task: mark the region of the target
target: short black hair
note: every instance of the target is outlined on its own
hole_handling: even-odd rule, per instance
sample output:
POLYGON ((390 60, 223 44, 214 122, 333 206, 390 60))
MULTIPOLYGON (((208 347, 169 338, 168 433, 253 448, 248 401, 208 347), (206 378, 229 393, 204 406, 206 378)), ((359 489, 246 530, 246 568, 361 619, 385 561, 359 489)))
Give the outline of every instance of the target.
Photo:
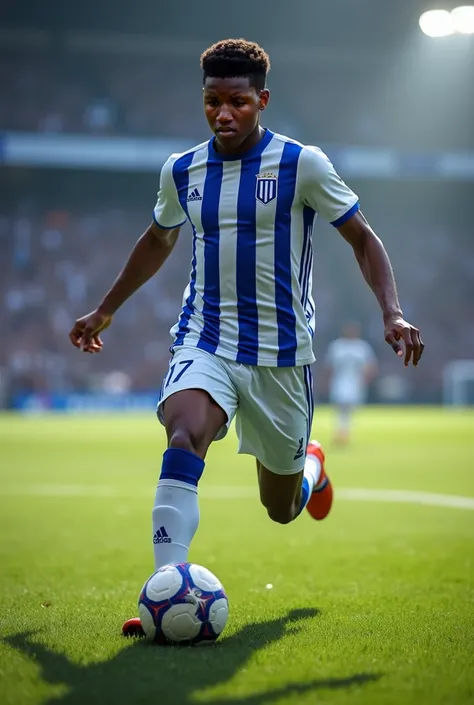
POLYGON ((225 39, 214 44, 204 51, 200 61, 203 72, 203 83, 207 77, 222 78, 248 77, 250 84, 258 91, 265 89, 266 76, 270 69, 270 58, 263 48, 259 44, 243 39, 225 39))

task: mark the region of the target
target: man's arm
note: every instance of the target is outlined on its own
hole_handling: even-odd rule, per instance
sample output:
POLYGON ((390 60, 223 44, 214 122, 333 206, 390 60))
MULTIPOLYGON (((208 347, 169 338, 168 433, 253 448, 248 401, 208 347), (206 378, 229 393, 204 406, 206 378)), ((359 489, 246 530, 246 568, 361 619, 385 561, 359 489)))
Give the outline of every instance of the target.
POLYGON ((373 231, 362 213, 358 211, 346 222, 337 228, 346 241, 351 245, 363 275, 376 297, 382 310, 385 329, 385 339, 391 346, 399 357, 403 356, 403 351, 398 342, 402 338, 405 343, 405 367, 409 364, 411 357, 414 367, 418 364, 424 349, 418 330, 403 319, 403 315, 398 298, 394 275, 388 255, 381 241, 373 231))
POLYGON ((86 352, 100 352, 103 344, 98 334, 110 325, 113 315, 128 298, 152 277, 159 270, 170 254, 176 242, 180 228, 168 229, 162 228, 153 221, 136 243, 123 269, 96 310, 77 320, 69 336, 72 344, 86 352))
POLYGON ((153 221, 136 243, 122 271, 119 275, 99 306, 98 310, 106 315, 113 315, 131 295, 157 273, 170 254, 176 242, 179 232, 179 228, 168 230, 160 227, 153 221))

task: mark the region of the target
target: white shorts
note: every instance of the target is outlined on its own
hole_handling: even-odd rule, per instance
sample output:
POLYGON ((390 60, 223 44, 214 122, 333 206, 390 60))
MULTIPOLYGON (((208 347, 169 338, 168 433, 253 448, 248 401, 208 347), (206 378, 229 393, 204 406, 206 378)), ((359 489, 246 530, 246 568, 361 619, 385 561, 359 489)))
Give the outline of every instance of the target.
POLYGON ((313 412, 312 376, 310 366, 286 367, 265 367, 245 365, 219 357, 197 348, 183 347, 174 351, 167 374, 162 384, 157 410, 159 420, 163 423, 163 403, 171 394, 188 389, 201 389, 207 392, 227 415, 227 423, 219 432, 215 440, 224 438, 234 417, 239 441, 238 452, 255 456, 266 468, 277 474, 293 474, 303 470, 307 444, 310 438, 313 412))
POLYGON ((360 384, 348 384, 346 383, 342 384, 335 382, 331 386, 329 397, 331 403, 337 406, 346 406, 353 407, 361 405, 365 402, 365 392, 360 384))

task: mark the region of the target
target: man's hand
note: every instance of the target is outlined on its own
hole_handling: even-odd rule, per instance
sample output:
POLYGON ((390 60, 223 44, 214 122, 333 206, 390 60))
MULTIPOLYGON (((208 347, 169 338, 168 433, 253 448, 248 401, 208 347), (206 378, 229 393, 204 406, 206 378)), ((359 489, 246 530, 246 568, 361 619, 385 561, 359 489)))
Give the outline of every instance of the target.
POLYGON ((102 313, 97 309, 76 321, 69 335, 70 340, 74 346, 85 352, 91 353, 97 353, 101 351, 103 346, 99 333, 109 327, 112 321, 112 316, 102 313))
POLYGON ((385 320, 385 327, 384 334, 385 340, 393 349, 399 357, 405 355, 404 364, 407 368, 412 358, 412 365, 416 367, 423 353, 424 345, 420 337, 419 330, 399 316, 394 316, 385 320), (402 347, 399 343, 402 339, 405 344, 405 353, 402 347))

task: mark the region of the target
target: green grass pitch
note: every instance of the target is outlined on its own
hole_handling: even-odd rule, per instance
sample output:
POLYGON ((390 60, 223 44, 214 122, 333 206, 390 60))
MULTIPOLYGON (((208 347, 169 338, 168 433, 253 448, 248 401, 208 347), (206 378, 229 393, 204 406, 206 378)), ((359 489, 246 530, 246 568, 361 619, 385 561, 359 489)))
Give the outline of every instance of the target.
POLYGON ((328 470, 337 491, 334 508, 328 520, 317 524, 305 514, 288 527, 272 524, 259 504, 252 458, 237 455, 235 434, 211 448, 201 487, 201 523, 189 558, 215 571, 227 589, 232 610, 224 637, 213 648, 169 649, 121 638, 121 621, 135 614, 139 589, 152 570, 151 509, 164 443, 163 431, 153 416, 0 418, 0 702, 4 705, 126 705, 143 704, 276 705, 463 705, 474 702, 474 413, 430 409, 367 409, 357 414, 353 446, 343 450, 330 447, 332 416, 328 410, 317 410, 313 433, 327 444, 328 470), (446 495, 470 497, 472 501, 453 500, 450 507, 446 495), (384 490, 380 497, 360 490, 384 490))

